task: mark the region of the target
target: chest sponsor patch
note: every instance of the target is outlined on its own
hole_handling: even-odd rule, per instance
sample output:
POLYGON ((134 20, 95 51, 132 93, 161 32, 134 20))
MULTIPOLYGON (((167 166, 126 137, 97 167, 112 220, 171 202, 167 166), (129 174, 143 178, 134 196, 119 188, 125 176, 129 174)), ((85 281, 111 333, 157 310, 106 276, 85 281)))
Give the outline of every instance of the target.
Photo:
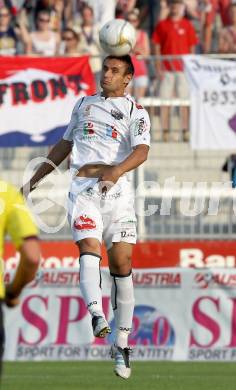
POLYGON ((119 110, 112 109, 111 112, 112 117, 113 117, 117 120, 119 120, 123 119, 124 116, 122 112, 118 111, 119 110))
POLYGON ((114 127, 116 126, 106 124, 106 136, 113 139, 113 140, 117 140, 118 136, 118 132, 116 128, 114 127))
POLYGON ((148 130, 148 126, 146 121, 145 121, 144 117, 141 118, 136 121, 134 132, 134 136, 139 136, 143 134, 144 132, 148 130))
POLYGON ((83 128, 83 135, 93 135, 94 133, 93 127, 94 127, 92 122, 85 122, 83 128))

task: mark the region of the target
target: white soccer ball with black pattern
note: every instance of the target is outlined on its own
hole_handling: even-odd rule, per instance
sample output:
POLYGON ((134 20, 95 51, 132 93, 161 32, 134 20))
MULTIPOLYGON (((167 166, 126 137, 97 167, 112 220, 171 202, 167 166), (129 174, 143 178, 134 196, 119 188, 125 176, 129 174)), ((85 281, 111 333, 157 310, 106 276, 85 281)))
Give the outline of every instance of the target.
POLYGON ((129 54, 133 48, 136 42, 136 31, 134 27, 128 22, 122 19, 113 19, 105 24, 101 29, 99 33, 99 38, 101 46, 106 53, 117 56, 121 56, 129 54))

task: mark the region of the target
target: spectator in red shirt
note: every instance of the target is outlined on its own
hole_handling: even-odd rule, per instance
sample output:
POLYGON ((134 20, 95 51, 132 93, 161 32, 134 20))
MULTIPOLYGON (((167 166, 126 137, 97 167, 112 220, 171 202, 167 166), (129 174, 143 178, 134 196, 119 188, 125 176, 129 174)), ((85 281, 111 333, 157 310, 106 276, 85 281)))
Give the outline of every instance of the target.
MULTIPOLYGON (((194 53, 196 45, 198 41, 194 28, 190 21, 183 17, 184 13, 184 2, 181 0, 171 0, 170 7, 170 12, 168 18, 159 22, 156 27, 151 38, 154 44, 154 52, 156 56, 165 55, 173 55, 181 56, 185 54, 189 54, 194 53)), ((183 71, 183 64, 181 58, 177 59, 165 59, 164 61, 156 60, 156 67, 157 75, 160 82, 160 98, 167 99, 174 97, 185 99, 188 98, 189 94, 188 84, 183 71)), ((164 140, 169 140, 169 106, 161 106, 161 123, 164 140)), ((180 111, 183 133, 183 140, 188 141, 189 113, 187 107, 180 107, 180 111)))

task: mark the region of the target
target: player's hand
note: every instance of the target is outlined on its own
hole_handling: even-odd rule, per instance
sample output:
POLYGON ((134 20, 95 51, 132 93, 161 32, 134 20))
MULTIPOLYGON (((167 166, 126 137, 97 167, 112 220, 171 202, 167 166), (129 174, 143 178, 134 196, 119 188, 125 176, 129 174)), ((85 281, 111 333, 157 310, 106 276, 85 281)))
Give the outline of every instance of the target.
POLYGON ((12 308, 16 307, 20 302, 19 296, 15 296, 11 293, 10 286, 8 286, 6 287, 5 298, 5 303, 7 307, 12 308))
POLYGON ((117 182, 119 178, 122 174, 121 170, 116 166, 110 166, 108 167, 104 167, 104 169, 102 173, 99 178, 99 187, 101 192, 104 193, 108 192, 112 187, 117 182))
POLYGON ((9 299, 9 298, 6 297, 5 299, 5 303, 8 308, 13 308, 19 305, 20 301, 20 299, 18 297, 9 299))

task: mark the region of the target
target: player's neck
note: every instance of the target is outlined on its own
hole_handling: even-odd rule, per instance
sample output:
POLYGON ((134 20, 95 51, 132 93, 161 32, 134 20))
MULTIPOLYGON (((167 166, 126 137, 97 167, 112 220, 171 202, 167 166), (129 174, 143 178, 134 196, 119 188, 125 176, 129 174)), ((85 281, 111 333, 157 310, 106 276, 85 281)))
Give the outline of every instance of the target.
POLYGON ((118 97, 122 97, 126 94, 125 93, 124 91, 104 91, 104 89, 101 93, 101 97, 102 96, 106 98, 118 97))

